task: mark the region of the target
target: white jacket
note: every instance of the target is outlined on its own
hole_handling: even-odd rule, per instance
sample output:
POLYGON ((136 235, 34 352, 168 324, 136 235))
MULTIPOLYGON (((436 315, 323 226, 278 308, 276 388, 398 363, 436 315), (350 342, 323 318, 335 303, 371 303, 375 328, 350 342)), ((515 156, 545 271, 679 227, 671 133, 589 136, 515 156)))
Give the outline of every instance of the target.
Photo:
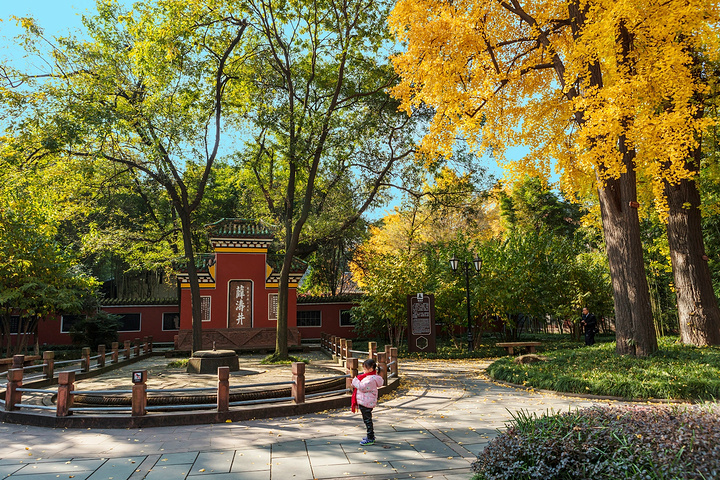
POLYGON ((360 380, 356 376, 352 381, 352 385, 357 389, 356 398, 358 404, 368 408, 373 408, 377 405, 378 395, 378 388, 382 386, 384 382, 382 377, 378 375, 369 375, 360 380))

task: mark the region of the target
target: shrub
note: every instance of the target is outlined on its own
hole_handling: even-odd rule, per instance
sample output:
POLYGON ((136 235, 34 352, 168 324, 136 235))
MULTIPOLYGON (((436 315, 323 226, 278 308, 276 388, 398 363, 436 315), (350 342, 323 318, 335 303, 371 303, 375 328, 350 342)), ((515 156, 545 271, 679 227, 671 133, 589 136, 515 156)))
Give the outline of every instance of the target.
POLYGON ((104 345, 109 346, 119 338, 117 332, 120 325, 118 320, 121 316, 109 314, 103 311, 98 311, 95 315, 87 317, 73 324, 69 332, 72 340, 73 344, 81 346, 89 346, 93 351, 97 351, 98 345, 104 345))
POLYGON ((508 425, 508 430, 490 442, 473 464, 474 480, 587 479, 626 479, 631 480, 710 479, 720 477, 720 411, 716 405, 697 405, 693 406, 599 406, 553 415, 530 415, 520 411, 508 425))
POLYGON ((713 400, 720 397, 720 347, 697 347, 680 344, 675 337, 663 337, 659 339, 660 350, 647 358, 616 355, 614 342, 587 347, 552 351, 546 350, 545 355, 549 357, 548 361, 522 365, 515 364, 508 358, 500 359, 489 366, 487 372, 492 378, 533 387, 572 393, 582 393, 639 399, 655 398, 693 400, 713 400))

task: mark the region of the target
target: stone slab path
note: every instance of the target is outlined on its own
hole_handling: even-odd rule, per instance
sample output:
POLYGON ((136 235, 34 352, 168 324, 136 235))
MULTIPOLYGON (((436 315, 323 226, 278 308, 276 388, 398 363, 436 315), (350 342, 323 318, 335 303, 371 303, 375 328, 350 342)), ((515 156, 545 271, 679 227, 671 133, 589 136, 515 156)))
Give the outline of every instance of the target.
MULTIPOLYGON (((487 363, 471 360, 467 361, 405 361, 401 363, 402 384, 399 390, 384 398, 374 412, 377 444, 363 448, 357 443, 365 434, 360 416, 343 409, 302 416, 266 419, 224 424, 136 429, 52 429, 6 424, 0 425, 0 478, 37 480, 73 478, 77 480, 186 480, 270 480, 430 478, 452 480, 467 480, 472 477, 470 466, 475 457, 518 410, 541 413, 591 405, 601 402, 506 387, 487 381, 481 373, 487 363)), ((111 386, 113 380, 105 377, 103 386, 111 386)), ((114 378, 126 380, 121 371, 114 378)), ((141 363, 132 367, 141 370, 141 363)))

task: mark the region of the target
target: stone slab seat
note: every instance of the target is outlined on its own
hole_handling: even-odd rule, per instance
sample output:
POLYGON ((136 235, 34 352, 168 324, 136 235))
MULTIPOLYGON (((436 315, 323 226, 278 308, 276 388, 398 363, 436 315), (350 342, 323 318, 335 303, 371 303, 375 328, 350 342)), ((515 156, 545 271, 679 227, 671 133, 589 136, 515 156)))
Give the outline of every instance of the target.
POLYGON ((201 351, 197 351, 192 354, 193 358, 216 358, 233 357, 237 357, 237 353, 232 350, 203 350, 201 351))
POLYGON ((514 354, 514 348, 518 348, 527 347, 530 353, 535 353, 535 348, 541 346, 542 344, 541 342, 533 341, 526 342, 504 342, 496 343, 496 346, 505 348, 508 354, 514 354))
POLYGON ((194 352, 192 357, 188 360, 187 369, 187 373, 212 374, 217 374, 218 367, 223 366, 228 366, 231 372, 239 371, 239 363, 237 353, 232 350, 207 350, 205 351, 198 351, 194 352))

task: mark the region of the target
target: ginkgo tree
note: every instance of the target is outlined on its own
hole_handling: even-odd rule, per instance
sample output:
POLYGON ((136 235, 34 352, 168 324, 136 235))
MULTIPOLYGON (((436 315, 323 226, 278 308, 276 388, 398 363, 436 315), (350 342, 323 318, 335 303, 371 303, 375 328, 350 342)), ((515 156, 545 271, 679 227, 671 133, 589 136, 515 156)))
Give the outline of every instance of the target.
POLYGON ((617 333, 617 353, 644 356, 657 350, 639 232, 638 185, 646 186, 664 209, 664 183, 676 184, 695 175, 687 162, 698 136, 709 125, 706 119, 698 117, 694 96, 707 87, 694 75, 690 51, 717 51, 718 6, 712 1, 688 1, 648 2, 597 0, 516 0, 439 2, 434 0, 400 0, 390 18, 391 28, 408 49, 393 60, 403 82, 394 90, 408 112, 419 107, 433 106, 436 114, 422 147, 429 154, 450 154, 456 135, 462 135, 477 149, 491 148, 501 161, 506 147, 524 143, 531 152, 518 162, 507 162, 517 175, 531 173, 549 177, 554 160, 564 191, 586 195, 593 187, 597 188, 613 288, 617 333))

